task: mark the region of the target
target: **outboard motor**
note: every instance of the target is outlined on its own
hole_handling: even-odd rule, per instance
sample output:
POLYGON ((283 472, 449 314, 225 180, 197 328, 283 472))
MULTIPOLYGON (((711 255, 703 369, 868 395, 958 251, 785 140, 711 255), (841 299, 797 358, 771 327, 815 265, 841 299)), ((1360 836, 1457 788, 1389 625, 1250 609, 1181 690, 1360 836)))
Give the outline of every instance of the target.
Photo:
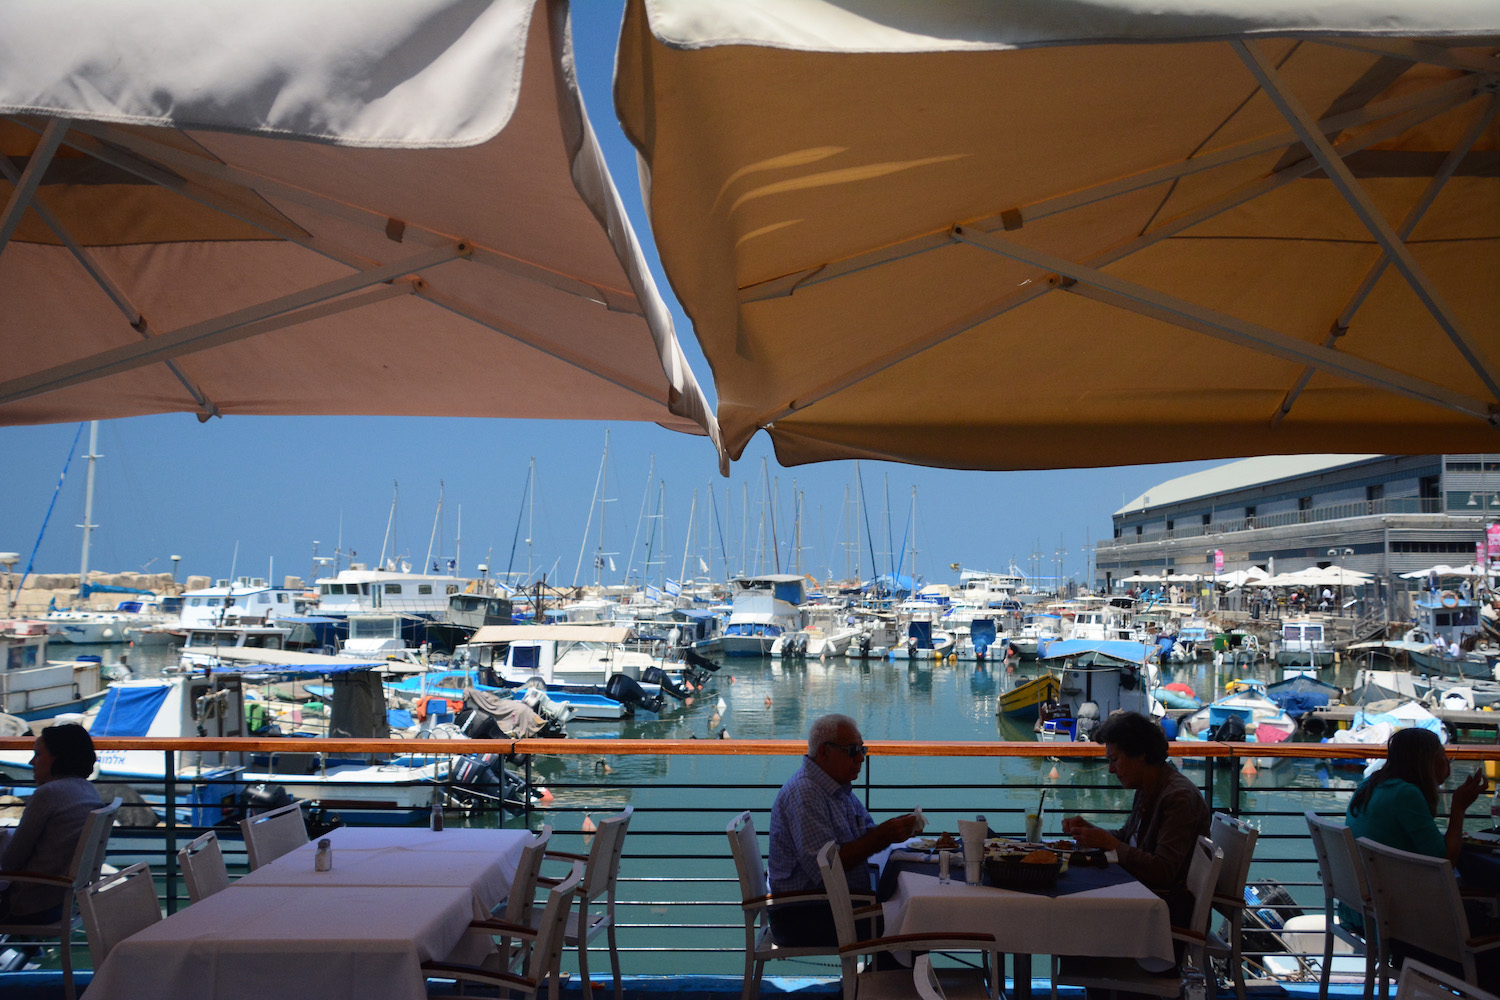
POLYGON ((258 782, 246 787, 242 793, 241 800, 243 811, 246 816, 268 811, 290 804, 293 800, 283 785, 258 782))
POLYGON ((1086 742, 1091 740, 1093 731, 1097 728, 1100 722, 1100 713, 1099 706, 1090 700, 1080 705, 1077 714, 1077 724, 1075 734, 1075 740, 1079 742, 1086 742))
POLYGON ((663 698, 659 695, 652 697, 647 695, 638 682, 623 673, 617 673, 610 676, 604 692, 607 697, 624 705, 631 713, 637 706, 654 713, 659 713, 663 706, 663 698))
POLYGON ((1235 714, 1227 717, 1210 735, 1211 740, 1222 742, 1246 742, 1246 729, 1244 721, 1239 715, 1235 714))
POLYGON ((641 681, 645 683, 651 683, 659 685, 663 692, 667 693, 679 700, 683 700, 691 696, 692 692, 672 679, 662 668, 653 665, 644 669, 641 675, 641 681))
POLYGON ((916 637, 912 637, 907 640, 906 645, 908 657, 913 660, 917 659, 918 654, 919 642, 916 637))
POLYGON ((806 658, 808 647, 808 639, 805 633, 800 632, 789 636, 786 640, 785 647, 786 655, 797 658, 806 658))
POLYGON ((535 712, 548 723, 546 733, 550 736, 564 736, 562 728, 574 715, 573 709, 558 704, 548 696, 544 682, 537 678, 531 678, 526 683, 521 701, 535 712))
POLYGON ((859 642, 859 652, 860 658, 865 659, 869 658, 872 642, 870 635, 863 635, 859 642))

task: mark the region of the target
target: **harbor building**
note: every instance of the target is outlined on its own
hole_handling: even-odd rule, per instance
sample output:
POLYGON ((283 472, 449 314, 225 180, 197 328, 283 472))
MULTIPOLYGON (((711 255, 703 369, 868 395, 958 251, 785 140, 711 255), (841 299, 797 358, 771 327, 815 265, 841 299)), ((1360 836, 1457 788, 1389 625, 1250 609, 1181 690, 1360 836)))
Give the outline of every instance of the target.
POLYGON ((1215 551, 1222 551, 1224 574, 1259 566, 1274 575, 1312 567, 1341 566, 1375 575, 1379 598, 1407 590, 1399 575, 1441 563, 1460 565, 1473 562, 1488 523, 1500 521, 1500 454, 1461 454, 1412 456, 1325 454, 1249 458, 1162 482, 1121 507, 1113 516, 1113 537, 1096 545, 1096 585, 1110 590, 1125 577, 1142 574, 1215 575, 1215 551))

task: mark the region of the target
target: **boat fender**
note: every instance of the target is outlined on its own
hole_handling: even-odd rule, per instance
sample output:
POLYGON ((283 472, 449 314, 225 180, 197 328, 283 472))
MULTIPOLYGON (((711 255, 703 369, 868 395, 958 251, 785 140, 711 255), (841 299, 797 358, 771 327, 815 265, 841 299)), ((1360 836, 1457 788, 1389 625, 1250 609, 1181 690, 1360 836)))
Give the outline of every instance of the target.
POLYGON ((1441 596, 1441 603, 1443 607, 1452 609, 1457 606, 1459 602, 1459 597, 1454 591, 1444 591, 1441 596))

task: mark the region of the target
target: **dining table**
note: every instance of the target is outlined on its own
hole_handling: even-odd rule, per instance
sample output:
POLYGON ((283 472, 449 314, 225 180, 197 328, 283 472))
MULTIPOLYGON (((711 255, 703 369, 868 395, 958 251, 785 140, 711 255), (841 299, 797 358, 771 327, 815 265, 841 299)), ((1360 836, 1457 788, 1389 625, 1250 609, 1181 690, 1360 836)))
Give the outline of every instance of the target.
POLYGON ((995 934, 1001 951, 1014 956, 1014 995, 1022 1000, 1030 996, 1032 954, 1136 958, 1145 967, 1158 970, 1170 967, 1175 960, 1167 903, 1112 861, 1102 867, 1075 865, 1060 873, 1055 885, 1017 888, 965 883, 962 863, 954 863, 948 883, 940 881, 935 862, 894 851, 880 881, 885 936, 937 932, 983 932, 995 934))
POLYGON ((490 947, 489 935, 469 929, 473 919, 484 916, 507 893, 530 833, 513 830, 428 830, 344 828, 329 833, 333 864, 327 872, 315 870, 316 842, 300 847, 238 879, 227 888, 177 912, 116 944, 96 971, 87 991, 91 1000, 259 1000, 270 995, 282 1000, 354 1000, 374 996, 389 1000, 421 1000, 428 995, 422 962, 438 960, 477 962, 490 947))

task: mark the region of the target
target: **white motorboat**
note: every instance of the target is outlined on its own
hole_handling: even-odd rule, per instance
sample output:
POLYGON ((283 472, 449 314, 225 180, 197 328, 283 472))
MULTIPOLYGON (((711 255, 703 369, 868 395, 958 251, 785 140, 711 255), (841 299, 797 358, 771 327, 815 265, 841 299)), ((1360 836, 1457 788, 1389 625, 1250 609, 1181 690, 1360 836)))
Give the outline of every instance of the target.
POLYGON ((47 657, 50 636, 48 623, 42 621, 0 620, 0 712, 30 721, 52 718, 61 714, 82 712, 102 698, 105 690, 101 675, 101 665, 98 657, 87 657, 72 661, 49 661, 47 657))
POLYGON ((237 650, 284 650, 291 628, 272 625, 245 624, 203 626, 187 628, 179 659, 179 669, 190 672, 218 666, 224 658, 224 654, 237 650))
POLYGON ((442 618, 448 611, 450 597, 463 592, 468 582, 450 574, 427 574, 355 568, 340 571, 335 577, 317 579, 318 614, 333 617, 384 611, 400 612, 431 618, 442 618))
POLYGON ((240 577, 234 580, 221 579, 212 587, 186 591, 182 595, 183 601, 179 623, 183 629, 233 624, 248 620, 264 622, 278 617, 297 615, 296 601, 299 594, 285 588, 273 587, 262 578, 240 577))
POLYGON ((807 624, 807 617, 801 606, 805 599, 805 577, 789 574, 735 578, 731 614, 720 638, 720 650, 724 656, 768 656, 776 638, 784 633, 801 631, 807 624))

